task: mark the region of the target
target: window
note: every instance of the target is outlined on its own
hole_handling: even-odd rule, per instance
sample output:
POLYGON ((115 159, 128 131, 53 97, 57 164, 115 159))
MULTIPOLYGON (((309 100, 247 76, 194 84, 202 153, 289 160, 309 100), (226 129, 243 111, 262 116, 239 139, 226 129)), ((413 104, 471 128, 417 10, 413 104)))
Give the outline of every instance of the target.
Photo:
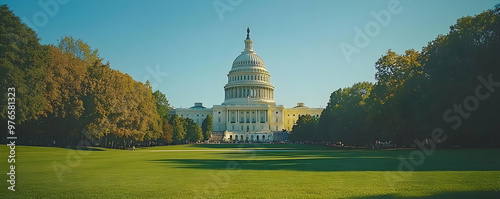
POLYGON ((276 117, 276 122, 278 122, 278 117, 276 117))
POLYGON ((219 124, 221 122, 221 118, 219 116, 218 120, 219 124))
POLYGON ((221 112, 218 112, 218 114, 221 114, 221 112))
POLYGON ((276 114, 278 114, 278 111, 276 111, 276 114))

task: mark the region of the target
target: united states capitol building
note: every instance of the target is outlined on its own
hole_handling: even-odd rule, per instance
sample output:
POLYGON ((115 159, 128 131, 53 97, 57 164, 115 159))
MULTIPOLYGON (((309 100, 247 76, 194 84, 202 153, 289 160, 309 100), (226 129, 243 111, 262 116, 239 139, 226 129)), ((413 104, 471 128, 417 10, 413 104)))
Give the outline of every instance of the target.
POLYGON ((277 105, 274 99, 274 87, 271 83, 271 76, 267 70, 263 60, 257 55, 253 49, 253 42, 250 38, 250 30, 247 28, 247 36, 244 42, 245 46, 244 50, 233 62, 232 67, 228 74, 228 83, 224 86, 225 94, 225 101, 220 105, 215 105, 211 108, 203 107, 202 103, 196 103, 192 108, 180 108, 174 109, 169 113, 185 118, 189 118, 201 125, 207 115, 212 115, 213 119, 213 137, 218 137, 218 141, 229 142, 247 141, 256 142, 264 142, 277 141, 282 139, 283 131, 291 131, 299 116, 308 114, 314 117, 320 117, 323 108, 311 108, 304 106, 304 103, 298 103, 296 107, 290 108, 286 108, 282 105, 277 105))

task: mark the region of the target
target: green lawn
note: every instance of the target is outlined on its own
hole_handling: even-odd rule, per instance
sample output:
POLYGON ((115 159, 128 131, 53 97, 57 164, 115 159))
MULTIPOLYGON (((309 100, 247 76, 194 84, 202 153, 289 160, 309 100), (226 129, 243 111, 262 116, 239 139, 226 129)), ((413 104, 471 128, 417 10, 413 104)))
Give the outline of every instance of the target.
MULTIPOLYGON (((37 147, 17 146, 16 151, 16 192, 7 191, 7 175, 3 174, 1 198, 132 198, 265 198, 429 198, 500 198, 500 149, 468 150, 436 150, 431 156, 425 156, 422 165, 416 166, 414 172, 398 172, 399 156, 409 161, 409 155, 413 150, 342 150, 325 147, 302 145, 234 145, 223 144, 219 145, 190 145, 147 148, 131 151, 96 148, 90 151, 48 147, 37 147), (53 165, 64 171, 55 172, 53 165)), ((9 172, 7 160, 9 149, 4 144, 0 149, 0 156, 5 158, 0 164, 1 171, 9 172)))

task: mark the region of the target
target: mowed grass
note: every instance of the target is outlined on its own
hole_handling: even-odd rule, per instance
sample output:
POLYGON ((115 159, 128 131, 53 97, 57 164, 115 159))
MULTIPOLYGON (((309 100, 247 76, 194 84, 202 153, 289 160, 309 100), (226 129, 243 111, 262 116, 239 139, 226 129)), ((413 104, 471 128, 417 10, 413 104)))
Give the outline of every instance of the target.
MULTIPOLYGON (((94 148, 90 151, 50 147, 38 147, 20 146, 16 147, 16 192, 7 191, 7 175, 3 175, 0 198, 401 198, 500 198, 500 149, 477 149, 437 150, 429 156, 425 155, 423 161, 409 155, 415 150, 357 150, 335 149, 323 146, 297 145, 275 145, 265 144, 239 145, 222 144, 218 145, 188 145, 144 148, 134 151, 94 148), (413 173, 403 166, 404 172, 397 171, 402 159, 422 164, 414 167, 413 173)), ((7 161, 9 149, 5 145, 0 147, 0 156, 6 159, 0 163, 1 170, 7 174, 9 165, 7 161)))

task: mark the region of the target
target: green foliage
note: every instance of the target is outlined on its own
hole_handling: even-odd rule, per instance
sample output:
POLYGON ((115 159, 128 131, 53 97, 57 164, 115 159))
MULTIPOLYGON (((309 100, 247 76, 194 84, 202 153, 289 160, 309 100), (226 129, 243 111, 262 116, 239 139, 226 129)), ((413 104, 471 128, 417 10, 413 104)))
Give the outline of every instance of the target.
MULTIPOLYGON (((500 3, 492 9, 475 16, 469 16, 458 19, 456 24, 450 27, 450 32, 446 35, 440 35, 426 46, 419 52, 411 49, 400 55, 390 50, 375 63, 376 72, 375 77, 377 81, 373 86, 368 83, 357 83, 351 87, 337 90, 331 94, 329 103, 323 112, 315 131, 309 130, 308 136, 301 137, 300 140, 319 141, 340 141, 349 145, 362 145, 371 146, 376 140, 391 141, 398 146, 414 146, 414 140, 429 138, 434 128, 443 128, 449 138, 442 146, 485 147, 500 146, 500 142, 494 141, 500 139, 500 125, 489 119, 498 117, 496 111, 500 109, 500 96, 481 85, 480 78, 487 79, 491 82, 500 82, 500 55, 500 3), (488 99, 482 99, 477 102, 478 107, 473 110, 465 110, 465 106, 472 106, 473 102, 464 100, 475 96, 478 92, 477 88, 488 95, 488 99), (317 137, 327 138, 322 140, 317 137)), ((294 134, 299 135, 302 130, 294 127, 294 134)), ((310 129, 316 128, 312 125, 310 129)))
POLYGON ((6 5, 0 5, 0 77, 0 89, 2 90, 0 99, 1 107, 0 118, 2 118, 2 127, 7 122, 3 122, 6 117, 8 107, 3 105, 7 104, 7 88, 12 87, 16 88, 16 120, 18 124, 40 117, 45 109, 44 88, 43 79, 45 79, 47 69, 46 68, 47 62, 46 47, 40 45, 37 36, 35 32, 20 21, 19 17, 15 16, 6 5))
MULTIPOLYGON (((97 49, 92 49, 85 41, 67 36, 61 39, 57 47, 50 45, 44 46, 39 43, 35 32, 22 23, 5 5, 1 5, 0 10, 0 72, 3 78, 0 82, 1 88, 5 90, 9 87, 16 87, 16 121, 19 132, 25 132, 20 140, 21 144, 39 144, 46 145, 55 139, 58 145, 75 145, 81 140, 93 140, 101 143, 106 147, 110 141, 115 146, 129 147, 132 142, 151 142, 161 138, 166 142, 171 142, 171 131, 168 122, 162 122, 162 118, 165 114, 165 105, 168 112, 168 102, 163 94, 159 93, 154 96, 150 85, 135 81, 129 75, 111 69, 109 63, 103 65, 97 49), (162 106, 157 110, 157 101, 162 106), (158 111, 163 113, 161 118, 158 111)), ((2 107, 1 118, 5 120, 6 107, 2 107)), ((5 92, 0 100, 3 104, 7 104, 5 92)))
POLYGON ((337 90, 331 94, 329 103, 323 112, 318 123, 319 128, 318 130, 321 140, 325 141, 325 138, 330 138, 331 141, 340 141, 358 145, 366 144, 368 138, 366 135, 367 130, 364 126, 364 122, 366 119, 368 111, 366 101, 371 92, 373 85, 368 82, 361 82, 355 84, 351 87, 337 90))
POLYGON ((191 119, 187 117, 186 122, 187 123, 186 130, 186 135, 185 140, 188 142, 197 142, 203 140, 203 133, 201 127, 191 119))
POLYGON ((101 63, 103 59, 99 57, 97 49, 92 49, 87 43, 80 39, 76 39, 70 36, 66 36, 61 38, 57 47, 63 52, 66 54, 69 54, 74 56, 88 63, 89 64, 93 64, 96 62, 101 63))
POLYGON ((166 94, 161 93, 161 91, 157 90, 156 90, 153 94, 156 100, 157 111, 161 118, 169 119, 169 115, 168 112, 170 109, 170 107, 167 99, 165 95, 166 94))
POLYGON ((213 128, 213 119, 211 115, 209 113, 204 120, 202 124, 203 140, 207 140, 211 137, 213 128))
POLYGON ((292 132, 289 136, 289 138, 293 141, 320 141, 325 138, 318 137, 320 136, 315 136, 314 132, 316 131, 316 127, 319 120, 317 118, 310 115, 300 115, 296 123, 293 127, 292 132))
POLYGON ((174 143, 183 143, 184 139, 185 141, 186 133, 187 129, 186 131, 185 119, 176 115, 174 115, 171 119, 172 129, 173 127, 173 138, 172 138, 174 143))

